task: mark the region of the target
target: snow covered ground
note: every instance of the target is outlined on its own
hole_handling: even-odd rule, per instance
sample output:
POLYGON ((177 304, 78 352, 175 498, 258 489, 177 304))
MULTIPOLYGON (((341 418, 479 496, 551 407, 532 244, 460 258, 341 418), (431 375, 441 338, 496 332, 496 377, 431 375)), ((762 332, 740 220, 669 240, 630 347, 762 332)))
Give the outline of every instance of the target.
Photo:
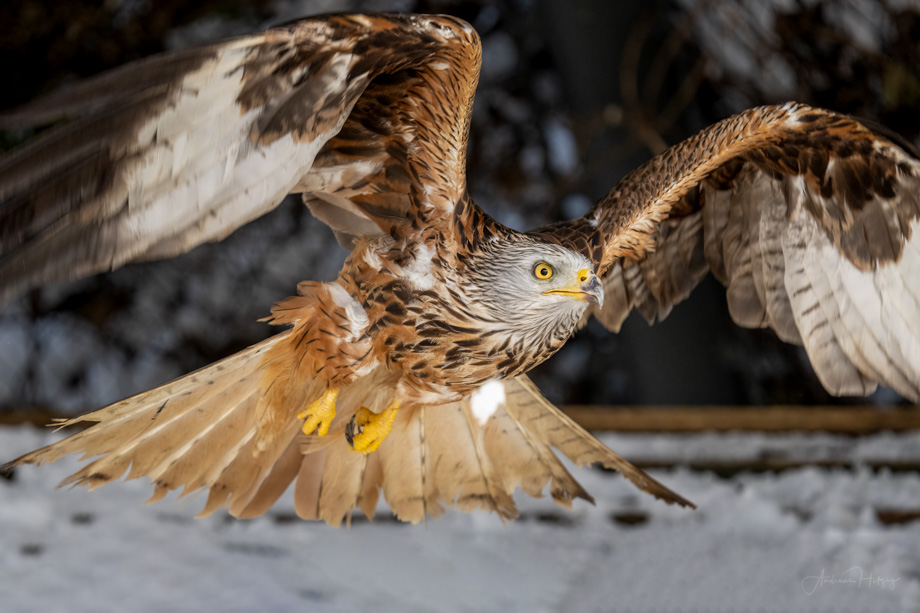
MULTIPOLYGON (((0 605, 1 611, 468 611, 920 611, 920 530, 916 524, 884 525, 876 518, 877 509, 920 509, 920 475, 856 469, 827 471, 813 468, 761 474, 743 473, 728 479, 684 469, 654 474, 699 505, 697 512, 669 507, 637 492, 619 477, 592 469, 575 473, 597 500, 596 507, 580 502, 568 513, 547 500, 520 499, 522 519, 505 525, 494 515, 453 513, 424 525, 405 525, 392 520, 385 510, 372 524, 356 518, 349 530, 296 520, 290 499, 284 497, 266 517, 241 522, 220 514, 202 521, 193 519, 204 498, 142 505, 150 490, 145 481, 123 482, 94 491, 53 489, 75 464, 18 469, 13 480, 0 480, 0 605)), ((848 452, 853 459, 917 457, 918 435, 881 435, 865 438, 743 435, 730 434, 674 437, 603 435, 604 441, 629 457, 732 458, 749 457, 771 448, 815 457, 820 449, 848 452)), ((55 435, 29 427, 0 428, 0 450, 7 459, 50 440, 55 435)))

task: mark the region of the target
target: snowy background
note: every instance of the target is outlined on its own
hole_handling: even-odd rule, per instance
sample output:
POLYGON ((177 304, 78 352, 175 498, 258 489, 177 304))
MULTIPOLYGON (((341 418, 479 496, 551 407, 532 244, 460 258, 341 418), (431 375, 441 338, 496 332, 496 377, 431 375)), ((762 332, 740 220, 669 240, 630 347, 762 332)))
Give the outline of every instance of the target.
MULTIPOLYGON (((856 438, 813 435, 605 435, 604 441, 629 459, 669 467, 654 474, 701 507, 693 512, 670 508, 638 493, 616 476, 596 471, 575 473, 598 501, 568 513, 546 500, 519 500, 524 517, 505 527, 495 516, 450 514, 425 526, 407 526, 383 517, 342 530, 296 521, 287 498, 263 518, 242 523, 222 516, 192 521, 201 501, 168 501, 145 508, 146 483, 120 483, 93 493, 52 489, 74 464, 22 469, 0 480, 0 611, 329 610, 756 610, 919 611, 920 595, 920 438, 910 434, 856 438), (792 458, 795 468, 781 472, 719 471, 705 466, 739 466, 764 457, 792 458), (822 571, 838 580, 806 593, 822 571)), ((920 127, 920 0, 798 0, 490 1, 407 0, 401 1, 217 0, 188 5, 177 0, 116 2, 6 0, 0 11, 0 110, 132 58, 244 33, 308 14, 354 9, 447 12, 471 21, 483 38, 484 62, 473 122, 469 174, 474 199, 503 223, 522 229, 581 214, 624 174, 660 149, 745 106, 795 99, 877 120, 917 142, 920 127)), ((271 333, 258 319, 303 279, 333 279, 344 257, 328 231, 294 199, 219 244, 204 246, 176 260, 132 266, 87 280, 37 290, 0 310, 0 415, 36 409, 73 414, 136 393, 243 348, 271 333)), ((740 404, 862 402, 827 398, 800 351, 763 332, 741 330, 729 322, 722 289, 710 280, 664 322, 651 328, 634 315, 616 337, 592 325, 533 375, 536 382, 557 403, 740 404)), ((53 434, 26 426, 0 428, 0 462, 45 443, 53 434)), ((0 133, 0 152, 30 135, 0 133)), ((881 404, 901 401, 883 389, 871 401, 881 404)))
MULTIPOLYGON (((852 468, 827 471, 808 467, 776 473, 740 473, 726 478, 681 468, 652 474, 699 505, 696 512, 670 507, 639 493, 616 474, 593 470, 574 473, 596 498, 596 507, 579 500, 570 512, 556 507, 549 499, 518 498, 522 518, 505 526, 495 515, 450 513, 425 525, 400 524, 380 505, 378 518, 370 525, 358 512, 348 530, 297 520, 290 496, 283 497, 266 516, 242 522, 219 514, 203 520, 192 520, 204 498, 142 505, 151 488, 140 481, 110 485, 89 494, 83 488, 56 492, 52 486, 73 469, 73 462, 18 470, 14 481, 0 485, 0 600, 2 611, 533 611, 836 611, 920 611, 920 534, 915 523, 885 524, 886 509, 918 507, 920 478, 916 472, 870 471, 865 463, 917 456, 920 434, 871 436, 858 444, 844 437, 706 435, 702 437, 603 436, 601 440, 631 458, 670 458, 677 447, 686 459, 739 460, 766 451, 807 458, 850 459, 852 468)), ((0 447, 16 455, 48 441, 49 433, 23 427, 0 430, 0 447)))
MULTIPOLYGON (((474 110, 468 178, 475 200, 504 223, 522 230, 583 213, 626 173, 660 149, 733 112, 755 105, 795 99, 874 119, 915 141, 920 129, 920 0, 779 1, 773 3, 706 0, 619 2, 588 0, 572 3, 530 0, 482 1, 397 1, 217 0, 191 5, 176 0, 119 2, 8 0, 0 5, 0 73, 0 108, 12 107, 81 77, 144 55, 249 32, 304 15, 345 9, 442 11, 458 15, 473 23, 483 40, 483 72, 474 110)), ((111 274, 37 290, 0 310, 0 411, 37 407, 59 412, 77 412, 97 407, 207 364, 266 337, 272 330, 258 320, 302 279, 333 279, 344 257, 328 229, 311 217, 295 197, 275 212, 240 230, 223 243, 203 246, 178 259, 126 267, 111 274)), ((710 278, 661 324, 650 327, 635 314, 615 337, 595 323, 569 343, 560 355, 538 368, 534 378, 549 397, 558 403, 631 404, 798 404, 839 402, 823 392, 800 349, 782 344, 769 332, 742 330, 730 322, 722 288, 710 278)), ((0 150, 14 146, 30 134, 0 133, 0 150)), ((898 401, 885 393, 878 402, 898 401)))

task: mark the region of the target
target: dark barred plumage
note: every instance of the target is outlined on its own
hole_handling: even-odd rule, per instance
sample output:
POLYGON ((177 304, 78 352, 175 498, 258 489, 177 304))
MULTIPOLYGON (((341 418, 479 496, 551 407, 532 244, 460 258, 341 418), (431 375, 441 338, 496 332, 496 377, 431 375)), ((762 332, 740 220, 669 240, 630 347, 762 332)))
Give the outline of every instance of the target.
POLYGON ((822 382, 833 394, 869 393, 879 381, 916 401, 920 396, 920 164, 915 149, 877 127, 798 103, 756 108, 722 121, 655 157, 626 178, 583 218, 523 233, 500 226, 471 201, 466 187, 464 155, 481 54, 478 37, 469 25, 452 17, 400 15, 341 15, 305 19, 267 32, 155 58, 98 77, 0 119, 0 126, 71 120, 0 161, 0 300, 50 281, 86 275, 134 261, 169 256, 222 237, 296 192, 351 252, 334 283, 306 282, 273 309, 270 322, 288 328, 260 344, 175 381, 70 421, 96 425, 13 463, 44 463, 74 452, 97 457, 66 481, 95 487, 129 474, 152 479, 155 500, 174 489, 210 491, 204 515, 224 506, 236 517, 264 513, 293 481, 297 514, 338 525, 356 507, 372 517, 380 490, 399 518, 417 522, 450 506, 466 510, 483 507, 512 519, 516 487, 538 496, 547 485, 558 503, 589 497, 555 457, 553 447, 578 464, 597 463, 619 470, 638 487, 671 503, 690 504, 612 452, 543 399, 524 374, 557 351, 591 313, 615 330, 634 306, 650 321, 662 318, 710 271, 727 286, 731 314, 740 325, 773 328, 783 340, 803 344, 822 382))

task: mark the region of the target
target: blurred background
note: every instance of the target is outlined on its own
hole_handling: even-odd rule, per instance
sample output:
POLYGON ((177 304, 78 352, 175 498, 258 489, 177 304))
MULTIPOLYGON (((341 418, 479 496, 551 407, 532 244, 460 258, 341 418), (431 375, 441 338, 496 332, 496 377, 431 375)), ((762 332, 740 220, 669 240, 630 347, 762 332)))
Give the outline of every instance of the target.
MULTIPOLYGON (((414 560, 431 596, 409 597, 419 586, 389 574, 383 593, 406 609, 637 610, 682 610, 721 602, 725 610, 760 606, 791 610, 911 610, 920 600, 920 478, 920 420, 898 395, 884 388, 868 399, 832 399, 815 379, 803 350, 779 342, 771 332, 742 329, 731 323, 721 285, 708 278, 685 303, 652 327, 635 312, 616 336, 593 322, 531 376, 549 398, 559 405, 640 406, 631 412, 572 408, 591 427, 642 431, 633 435, 604 435, 603 440, 701 505, 692 515, 670 509, 603 475, 580 473, 599 505, 560 515, 549 502, 523 503, 524 520, 495 532, 496 519, 451 515, 419 533, 379 524, 336 533, 314 525, 278 537, 269 531, 290 522, 286 505, 262 522, 183 523, 190 513, 155 510, 139 519, 120 501, 50 493, 51 477, 0 482, 0 561, 7 578, 25 576, 54 549, 57 571, 69 577, 82 567, 78 549, 101 537, 100 518, 126 542, 139 540, 153 555, 125 564, 124 576, 180 590, 192 611, 218 602, 226 610, 287 609, 299 602, 330 610, 369 605, 347 574, 367 565, 365 581, 395 556, 414 560), (825 600, 805 599, 800 581, 824 568, 829 574, 857 567, 899 581, 895 590, 826 591, 825 600), (188 587, 174 552, 158 550, 157 534, 183 539, 201 549, 178 554, 205 566, 230 558, 219 599, 188 587), (313 568, 294 551, 361 546, 372 547, 360 565, 342 553, 314 572, 335 587, 335 598, 288 575, 291 562, 313 568), (278 598, 251 602, 227 586, 246 584, 233 555, 275 574, 258 578, 278 598), (694 414, 693 405, 750 412, 755 432, 706 433, 729 422, 717 410, 694 414), (448 572, 477 585, 472 593, 438 583, 448 572), (766 435, 757 430, 802 430, 813 434, 766 435), (445 548, 457 551, 462 562, 446 562, 445 548), (661 413, 645 405, 682 405, 661 413), (670 428, 696 434, 648 433, 670 428), (55 551, 48 534, 62 538, 55 551)), ((523 230, 583 214, 627 173, 654 154, 724 117, 752 106, 795 100, 875 120, 920 145, 920 0, 494 0, 207 0, 193 4, 174 0, 37 1, 5 0, 0 6, 0 108, 10 109, 78 79, 150 54, 256 31, 291 19, 324 12, 384 10, 449 13, 470 21, 483 39, 483 63, 469 145, 469 186, 476 202, 501 222, 523 230)), ((273 332, 259 320, 302 279, 333 280, 346 254, 294 196, 275 211, 222 241, 169 261, 129 266, 109 274, 39 289, 0 309, 0 417, 16 423, 89 410, 164 382, 248 346, 273 332)), ((6 435, 0 427, 0 462, 46 440, 29 429, 6 435)), ((0 151, 10 150, 33 134, 0 132, 0 151)), ((112 611, 131 602, 128 591, 108 590, 112 611)), ((151 611, 176 604, 149 594, 151 611)), ((0 599, 16 590, 0 579, 0 599)), ((116 542, 101 556, 122 554, 116 542)), ((41 469, 60 479, 67 469, 41 469)), ((42 590, 47 607, 60 600, 42 590)), ((86 577, 112 566, 110 558, 86 577)))
MULTIPOLYGON (((389 10, 450 13, 468 20, 481 33, 484 55, 470 143, 469 182, 475 201, 502 222, 522 230, 582 214, 625 174, 652 155, 721 118, 751 106, 796 100, 875 120, 916 142, 920 129, 920 3, 913 1, 842 0, 833 2, 800 1, 644 0, 640 2, 460 1, 350 1, 267 0, 54 2, 9 0, 0 6, 0 108, 14 107, 78 79, 150 54, 242 34, 304 15, 343 10, 389 10)), ((283 207, 219 244, 208 245, 176 260, 134 266, 84 281, 41 289, 2 309, 0 316, 0 410, 37 407, 66 412, 87 410, 141 390, 214 361, 271 334, 270 327, 256 321, 303 279, 333 279, 344 257, 328 230, 313 219, 294 196, 283 207)), ((662 323, 651 327, 635 312, 616 336, 594 322, 533 376, 552 401, 565 404, 819 404, 855 402, 829 398, 813 375, 802 349, 781 344, 770 332, 739 329, 729 318, 721 286, 709 279, 662 323)), ((30 135, 0 133, 0 147, 9 149, 30 135)), ((883 390, 874 402, 899 402, 896 395, 883 390)))

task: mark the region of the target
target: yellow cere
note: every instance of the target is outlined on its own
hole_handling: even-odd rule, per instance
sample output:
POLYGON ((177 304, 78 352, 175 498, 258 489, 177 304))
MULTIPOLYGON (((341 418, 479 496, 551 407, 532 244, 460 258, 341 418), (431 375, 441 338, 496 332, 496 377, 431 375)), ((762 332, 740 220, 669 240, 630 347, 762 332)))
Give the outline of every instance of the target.
POLYGON ((553 276, 554 272, 552 266, 545 262, 540 262, 535 265, 534 270, 534 274, 537 278, 541 280, 545 280, 549 279, 553 276))

